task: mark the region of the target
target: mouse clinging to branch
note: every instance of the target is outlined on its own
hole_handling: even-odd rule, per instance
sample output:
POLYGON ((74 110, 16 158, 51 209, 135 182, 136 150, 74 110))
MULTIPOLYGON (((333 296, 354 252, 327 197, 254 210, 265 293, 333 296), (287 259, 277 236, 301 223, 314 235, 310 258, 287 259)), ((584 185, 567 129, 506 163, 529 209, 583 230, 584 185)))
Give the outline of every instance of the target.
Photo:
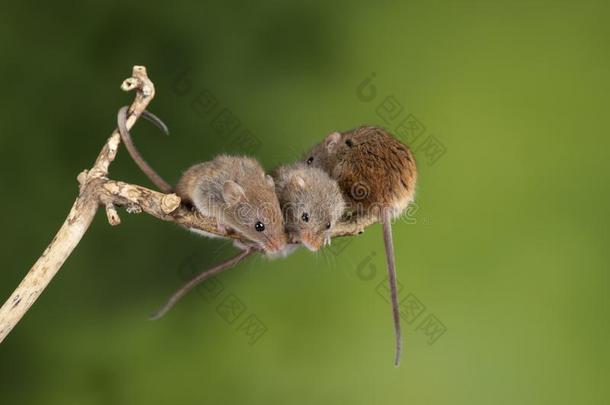
MULTIPOLYGON (((174 190, 167 182, 150 167, 137 150, 125 125, 128 108, 124 107, 118 113, 117 121, 120 135, 134 161, 156 186, 166 193, 173 191, 185 202, 191 205, 202 215, 216 219, 221 234, 233 231, 252 242, 250 246, 238 246, 243 249, 254 247, 272 255, 278 253, 284 249, 286 241, 283 225, 283 219, 275 191, 275 184, 273 178, 266 174, 261 165, 253 158, 242 156, 219 155, 211 161, 195 164, 185 171, 179 180, 174 190)), ((165 124, 151 113, 145 111, 145 117, 167 132, 165 124)), ((222 235, 204 234, 213 237, 222 235)))
MULTIPOLYGON (((274 188, 274 182, 271 176, 267 175, 257 161, 249 157, 221 155, 211 161, 200 163, 189 168, 180 179, 174 191, 187 203, 192 205, 201 215, 217 219, 218 229, 221 233, 234 232, 248 241, 235 241, 235 245, 243 250, 239 254, 216 266, 200 273, 177 290, 169 299, 150 319, 158 319, 170 310, 176 302, 197 285, 212 276, 237 264, 256 250, 262 251, 272 258, 285 252, 287 240, 284 230, 282 214, 274 188)), ((216 237, 219 235, 202 233, 207 236, 216 237)))
POLYGON ((266 174, 258 162, 251 157, 221 155, 210 161, 197 164, 188 169, 179 180, 175 190, 184 201, 193 205, 202 215, 218 219, 220 232, 231 230, 253 242, 254 246, 272 255, 280 253, 286 245, 282 214, 275 191, 274 179, 266 174))
POLYGON ((388 270, 388 280, 390 289, 396 344, 395 365, 399 364, 402 345, 393 242, 392 237, 391 220, 399 216, 414 199, 417 170, 414 157, 410 149, 382 128, 374 126, 362 126, 342 133, 333 132, 311 150, 305 157, 306 164, 323 169, 338 182, 347 203, 347 213, 351 215, 351 220, 367 225, 374 222, 382 222, 388 270))
POLYGON ((285 226, 290 242, 302 244, 311 251, 316 251, 325 245, 330 245, 332 230, 343 214, 345 204, 342 194, 337 182, 329 177, 327 173, 320 169, 309 166, 300 162, 292 164, 280 166, 272 172, 275 179, 276 190, 284 218, 285 226))
MULTIPOLYGON (((174 191, 185 202, 202 215, 216 220, 218 235, 196 230, 195 232, 211 237, 222 237, 230 232, 239 235, 243 242, 235 240, 235 244, 243 251, 234 257, 216 266, 197 275, 174 293, 165 304, 150 319, 157 319, 169 311, 175 303, 197 285, 212 276, 235 265, 256 250, 260 250, 273 257, 285 251, 287 239, 285 234, 282 214, 276 194, 274 181, 255 159, 243 156, 221 155, 210 161, 192 165, 180 178, 174 190, 143 158, 135 146, 125 124, 129 108, 124 107, 119 110, 117 121, 120 135, 131 157, 151 181, 161 190, 166 193, 174 191)), ((144 116, 166 132, 167 128, 163 122, 151 113, 143 112, 144 116)))

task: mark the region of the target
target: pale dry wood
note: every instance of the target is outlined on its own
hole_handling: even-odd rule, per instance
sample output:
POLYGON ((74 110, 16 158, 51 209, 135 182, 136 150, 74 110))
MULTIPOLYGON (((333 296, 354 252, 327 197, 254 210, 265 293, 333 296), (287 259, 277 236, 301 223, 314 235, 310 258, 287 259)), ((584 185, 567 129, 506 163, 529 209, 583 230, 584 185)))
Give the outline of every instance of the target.
MULTIPOLYGON (((107 176, 109 164, 115 159, 120 139, 118 131, 114 131, 104 146, 91 169, 86 173, 81 173, 78 177, 80 184, 80 192, 67 218, 50 244, 30 270, 14 292, 0 309, 0 343, 6 337, 40 295, 77 245, 90 225, 94 217, 100 203, 97 192, 100 182, 107 176)), ((134 66, 132 73, 132 77, 124 81, 121 87, 126 91, 137 89, 135 99, 130 108, 132 112, 127 124, 131 129, 154 95, 154 87, 148 78, 144 67, 134 66)), ((110 209, 109 218, 115 214, 110 209)), ((118 215, 110 222, 116 222, 118 215)))
MULTIPOLYGON (((117 225, 121 222, 115 206, 127 206, 131 212, 143 211, 160 219, 174 222, 180 225, 222 235, 218 230, 215 221, 209 218, 203 218, 180 204, 180 198, 173 194, 166 195, 138 186, 107 179, 109 166, 116 156, 120 140, 119 132, 115 130, 104 145, 92 168, 79 174, 78 179, 80 186, 79 194, 70 211, 67 218, 47 248, 31 268, 17 288, 0 309, 0 341, 1 343, 37 299, 78 244, 91 223, 100 205, 104 205, 110 224, 117 225)), ((153 83, 149 79, 144 66, 134 66, 132 76, 123 82, 121 88, 125 91, 136 90, 135 99, 129 109, 130 115, 127 120, 127 127, 131 128, 153 98, 155 91, 153 83)), ((223 235, 230 237, 239 238, 239 235, 223 235)))
MULTIPOLYGON (((107 140, 91 169, 81 172, 77 178, 80 185, 79 193, 65 221, 47 248, 31 268, 17 288, 0 309, 0 342, 2 342, 33 304, 76 247, 89 227, 99 207, 104 207, 109 223, 114 226, 119 225, 121 221, 116 207, 122 206, 130 213, 144 212, 156 218, 175 223, 186 228, 204 231, 240 241, 243 246, 251 246, 250 242, 237 234, 218 231, 218 225, 214 219, 201 216, 198 212, 182 204, 180 198, 174 194, 165 194, 139 186, 108 179, 108 169, 116 156, 120 142, 120 134, 116 129, 107 140)), ((124 81, 120 87, 125 91, 136 90, 135 99, 131 105, 126 123, 127 128, 131 129, 155 95, 154 85, 147 76, 146 68, 142 66, 134 66, 132 76, 124 81)), ((345 221, 336 227, 333 237, 355 235, 361 233, 368 224, 345 221)))

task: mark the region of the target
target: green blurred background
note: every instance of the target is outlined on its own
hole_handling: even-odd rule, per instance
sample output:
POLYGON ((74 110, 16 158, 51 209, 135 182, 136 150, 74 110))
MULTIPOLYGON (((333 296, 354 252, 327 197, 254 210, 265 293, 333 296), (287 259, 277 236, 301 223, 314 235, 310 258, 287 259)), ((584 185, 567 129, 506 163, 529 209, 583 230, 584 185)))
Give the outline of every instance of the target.
MULTIPOLYGON (((610 87, 610 10, 607 2, 508 1, 358 2, 186 2, 178 0, 166 4, 122 2, 3 2, 0 18, 0 170, 2 234, 0 295, 7 298, 62 223, 77 192, 76 174, 90 165, 113 128, 117 109, 133 99, 118 88, 135 63, 146 65, 158 91, 151 108, 169 124, 173 135, 164 138, 149 124, 140 122, 134 132, 144 156, 173 183, 187 165, 223 152, 244 153, 244 143, 234 139, 244 129, 261 145, 253 151, 267 169, 294 159, 329 132, 367 123, 386 125, 378 109, 391 97, 426 128, 414 146, 420 164, 417 205, 410 220, 396 222, 394 229, 402 297, 425 307, 417 319, 402 323, 407 332, 401 368, 392 367, 393 341, 389 306, 383 298, 383 246, 379 226, 317 255, 303 250, 283 260, 252 259, 183 300, 165 319, 150 323, 146 318, 190 273, 231 255, 234 249, 223 241, 203 239, 149 217, 122 215, 123 225, 110 229, 102 212, 45 293, 0 347, 0 403, 41 404, 313 404, 510 404, 609 403, 608 207, 610 203, 607 118, 610 87), (222 110, 239 119, 238 131, 229 136, 213 122, 222 110), (417 144, 433 138, 445 151, 434 163, 417 144), (212 94, 217 103, 213 112, 203 113, 192 101, 202 94, 212 94), (375 98, 367 102, 356 88, 374 72, 375 98), (228 299, 239 303, 244 312, 229 323, 221 307, 228 299), (255 342, 241 324, 255 318, 267 329, 255 342), (433 321, 445 332, 430 334, 426 324, 433 321)), ((113 178, 149 185, 122 149, 110 172, 113 178)))

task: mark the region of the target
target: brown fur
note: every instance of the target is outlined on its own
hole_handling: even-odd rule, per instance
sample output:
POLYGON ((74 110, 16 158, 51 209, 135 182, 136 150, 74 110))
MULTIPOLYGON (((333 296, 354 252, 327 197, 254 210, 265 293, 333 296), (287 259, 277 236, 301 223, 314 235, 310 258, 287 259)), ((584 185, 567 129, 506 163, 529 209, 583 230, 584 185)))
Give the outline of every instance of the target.
POLYGON ((349 210, 360 214, 367 213, 380 219, 379 208, 390 208, 393 217, 399 215, 414 198, 417 173, 415 159, 410 149, 380 127, 370 126, 362 126, 355 129, 340 133, 329 134, 323 142, 314 147, 306 159, 313 157, 312 166, 321 168, 337 180, 347 201, 349 210), (351 147, 345 143, 351 141, 351 147))
POLYGON ((401 214, 414 198, 417 171, 414 157, 409 148, 381 128, 373 126, 362 126, 343 133, 334 132, 330 134, 304 158, 309 165, 321 168, 337 181, 347 201, 349 210, 357 223, 368 224, 375 222, 382 222, 388 272, 388 279, 396 342, 395 365, 399 365, 402 348, 402 340, 393 242, 391 226, 391 219, 401 214))
POLYGON ((286 241, 281 210, 275 191, 274 181, 270 176, 266 175, 263 169, 257 161, 249 157, 221 155, 210 161, 197 164, 188 169, 183 175, 176 186, 176 193, 186 201, 194 205, 203 215, 217 218, 220 225, 233 230, 256 243, 268 253, 277 253, 285 247, 286 241), (256 231, 255 224, 260 221, 264 224, 265 230, 261 232, 256 231), (231 189, 226 187, 232 185, 231 189))

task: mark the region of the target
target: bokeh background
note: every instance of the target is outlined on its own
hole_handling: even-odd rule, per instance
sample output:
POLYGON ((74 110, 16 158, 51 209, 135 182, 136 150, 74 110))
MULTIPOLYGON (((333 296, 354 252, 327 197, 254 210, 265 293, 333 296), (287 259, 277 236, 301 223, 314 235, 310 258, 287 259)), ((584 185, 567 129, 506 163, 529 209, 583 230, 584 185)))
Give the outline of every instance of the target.
MULTIPOLYGON (((234 253, 226 242, 203 239, 149 217, 123 215, 123 225, 111 229, 101 211, 81 244, 30 312, 0 346, 0 403, 41 404, 341 404, 514 404, 607 403, 609 394, 609 175, 607 110, 610 100, 610 10, 607 2, 520 1, 338 2, 223 1, 175 2, 4 2, 0 14, 0 200, 1 246, 0 296, 7 298, 64 220, 77 191, 76 174, 89 167, 114 126, 116 110, 133 98, 118 88, 135 63, 146 65, 158 91, 150 108, 168 123, 173 133, 166 138, 144 121, 132 131, 143 153, 172 183, 188 165, 222 153, 254 153, 267 168, 295 159, 327 133, 373 122, 393 130, 408 116, 424 129, 404 133, 419 159, 420 175, 416 208, 394 227, 401 296, 410 307, 402 366, 394 369, 390 310, 384 296, 383 245, 379 226, 317 255, 304 250, 277 262, 255 257, 189 296, 161 321, 149 322, 146 317, 190 274, 234 253), (247 320, 255 320, 265 333, 249 333, 247 320), (237 302, 238 313, 228 316, 222 305, 237 302)), ((110 172, 113 178, 150 185, 122 149, 110 172)))

